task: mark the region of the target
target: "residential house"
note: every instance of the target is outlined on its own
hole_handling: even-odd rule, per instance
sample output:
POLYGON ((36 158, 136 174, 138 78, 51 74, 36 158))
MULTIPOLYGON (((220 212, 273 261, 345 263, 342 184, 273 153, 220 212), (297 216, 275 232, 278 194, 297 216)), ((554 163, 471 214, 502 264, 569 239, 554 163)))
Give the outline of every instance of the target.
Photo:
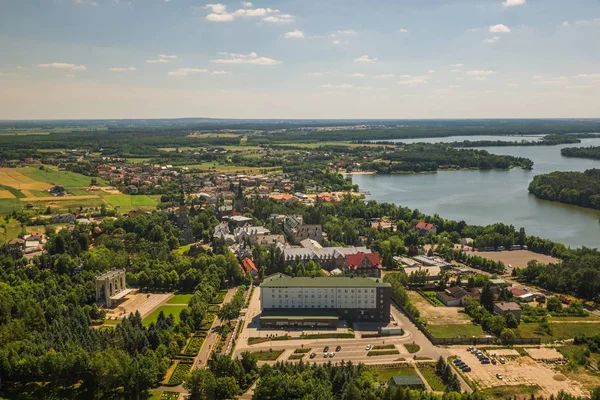
POLYGON ((255 265, 251 259, 247 257, 246 257, 242 259, 242 266, 246 274, 250 275, 254 280, 258 279, 258 271, 255 265))
POLYGON ((379 278, 381 277, 382 266, 379 253, 366 253, 358 252, 358 253, 346 255, 345 259, 346 261, 345 270, 347 275, 353 274, 364 275, 379 278))
POLYGON ((462 299, 468 296, 468 292, 460 286, 455 286, 449 288, 442 292, 437 292, 436 295, 437 298, 448 307, 456 307, 462 305, 462 299))
POLYGON ((437 234, 437 227, 434 225, 429 223, 423 222, 419 222, 415 227, 419 232, 422 236, 428 236, 431 234, 437 234))
POLYGON ((494 302, 494 314, 505 316, 508 314, 513 314, 518 322, 520 322, 522 309, 521 309, 520 305, 514 302, 494 302))

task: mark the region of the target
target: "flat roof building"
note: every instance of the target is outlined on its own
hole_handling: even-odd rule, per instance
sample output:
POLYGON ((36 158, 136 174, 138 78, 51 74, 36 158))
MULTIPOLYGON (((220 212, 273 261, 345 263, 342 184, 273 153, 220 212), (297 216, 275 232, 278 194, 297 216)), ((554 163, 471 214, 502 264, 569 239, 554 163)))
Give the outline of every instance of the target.
POLYGON ((292 277, 282 274, 275 274, 266 278, 261 285, 261 327, 272 327, 292 325, 296 326, 335 327, 339 318, 356 321, 371 322, 390 322, 390 308, 391 286, 378 279, 362 277, 292 277), (315 318, 315 313, 319 314, 320 318, 315 318), (334 321, 331 316, 337 316, 334 321))

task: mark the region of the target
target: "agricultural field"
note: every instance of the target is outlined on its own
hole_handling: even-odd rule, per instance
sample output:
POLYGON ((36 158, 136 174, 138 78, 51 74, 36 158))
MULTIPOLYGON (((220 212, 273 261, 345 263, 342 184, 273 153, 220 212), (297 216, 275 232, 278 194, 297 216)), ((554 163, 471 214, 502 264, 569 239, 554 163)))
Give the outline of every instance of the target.
POLYGON ((158 203, 155 199, 145 195, 108 195, 103 197, 108 203, 114 207, 127 208, 155 208, 158 203))
MULTIPOLYGON (((16 220, 10 218, 8 222, 3 217, 0 221, 0 242, 7 242, 11 239, 16 237, 20 234, 22 230, 21 223, 16 220)), ((2 200, 0 200, 0 210, 2 206, 2 200)))
MULTIPOLYGON (((56 185, 66 187, 64 188, 77 187, 89 187, 92 178, 79 174, 67 171, 59 171, 53 167, 45 166, 44 170, 32 167, 19 168, 13 169, 25 176, 35 181, 42 182, 50 185, 49 187, 56 185)), ((108 182, 100 178, 96 178, 97 185, 102 186, 108 185, 108 182)), ((34 187, 31 189, 38 189, 34 187)))
POLYGON ((167 316, 171 314, 174 316, 176 323, 180 321, 179 315, 182 310, 188 306, 165 305, 160 307, 147 316, 143 320, 143 326, 149 326, 153 322, 157 322, 158 316, 161 311, 167 316))

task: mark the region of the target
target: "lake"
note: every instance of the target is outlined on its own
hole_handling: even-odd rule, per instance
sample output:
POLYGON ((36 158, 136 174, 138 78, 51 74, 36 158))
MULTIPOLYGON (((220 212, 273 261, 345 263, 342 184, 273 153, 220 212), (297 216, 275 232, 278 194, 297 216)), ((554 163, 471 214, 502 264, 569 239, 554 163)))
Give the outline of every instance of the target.
MULTIPOLYGON (((500 222, 526 228, 527 234, 550 239, 574 247, 600 247, 600 211, 538 199, 526 190, 534 175, 557 171, 582 171, 592 168, 600 168, 600 160, 592 160, 562 157, 559 150, 564 147, 582 147, 600 144, 600 139, 582 139, 582 143, 556 146, 531 146, 485 147, 488 152, 529 158, 534 161, 534 170, 528 171, 516 168, 508 171, 442 171, 426 174, 390 175, 352 175, 353 182, 359 185, 360 189, 372 193, 366 198, 383 202, 389 202, 415 209, 430 215, 437 214, 446 219, 463 220, 470 224, 485 225, 500 222)), ((412 139, 411 142, 422 142, 435 143, 447 138, 429 138, 425 139, 412 139)), ((452 141, 473 140, 484 140, 479 137, 454 136, 452 141)), ((491 137, 487 136, 485 140, 499 140, 506 137, 491 137)))

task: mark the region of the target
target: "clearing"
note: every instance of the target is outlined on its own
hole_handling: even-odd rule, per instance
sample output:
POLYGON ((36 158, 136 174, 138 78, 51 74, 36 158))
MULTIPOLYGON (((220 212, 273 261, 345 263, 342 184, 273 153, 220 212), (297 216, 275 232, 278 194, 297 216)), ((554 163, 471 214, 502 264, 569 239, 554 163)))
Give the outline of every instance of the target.
POLYGON ((539 332, 540 327, 540 323, 520 323, 518 329, 521 334, 521 337, 540 337, 543 343, 548 343, 557 340, 571 339, 578 334, 583 334, 587 336, 592 336, 600 332, 600 321, 594 320, 584 321, 579 322, 575 321, 567 321, 559 322, 551 321, 550 325, 552 333, 550 335, 539 332))
POLYGON ((150 197, 145 195, 108 195, 103 198, 114 207, 118 206, 124 208, 146 207, 155 208, 158 202, 150 197))
POLYGON ((176 304, 180 305, 184 304, 188 304, 193 295, 194 294, 175 294, 174 296, 170 298, 167 302, 167 304, 176 304))
POLYGON ((408 291, 408 295, 411 302, 419 309, 422 319, 427 322, 428 326, 433 324, 438 325, 451 324, 455 325, 462 324, 471 324, 471 321, 468 315, 463 312, 461 307, 436 307, 431 304, 417 292, 413 291, 408 291))
POLYGON ((527 250, 515 250, 511 251, 485 252, 475 251, 477 252, 467 252, 468 255, 476 255, 494 261, 502 261, 506 267, 505 275, 510 275, 513 268, 523 268, 527 267, 527 263, 532 260, 537 260, 538 262, 546 264, 551 263, 557 263, 560 261, 553 257, 537 253, 527 250), (513 267, 509 268, 509 263, 513 267))

